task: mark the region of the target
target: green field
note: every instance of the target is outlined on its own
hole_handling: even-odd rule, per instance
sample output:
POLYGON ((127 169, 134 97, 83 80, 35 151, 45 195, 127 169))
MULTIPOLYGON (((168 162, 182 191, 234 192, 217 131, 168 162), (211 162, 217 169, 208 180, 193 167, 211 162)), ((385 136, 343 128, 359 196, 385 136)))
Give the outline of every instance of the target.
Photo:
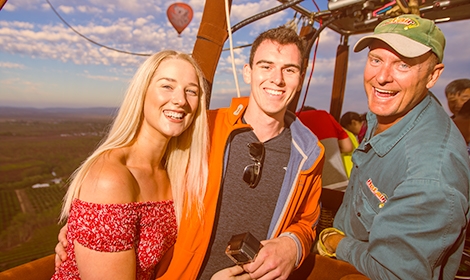
POLYGON ((57 222, 63 197, 66 191, 66 184, 69 176, 94 149, 102 139, 111 121, 111 117, 87 117, 73 116, 48 118, 15 116, 10 118, 0 118, 0 271, 34 260, 53 253, 60 227, 57 222), (32 188, 37 184, 49 184, 48 187, 32 188))

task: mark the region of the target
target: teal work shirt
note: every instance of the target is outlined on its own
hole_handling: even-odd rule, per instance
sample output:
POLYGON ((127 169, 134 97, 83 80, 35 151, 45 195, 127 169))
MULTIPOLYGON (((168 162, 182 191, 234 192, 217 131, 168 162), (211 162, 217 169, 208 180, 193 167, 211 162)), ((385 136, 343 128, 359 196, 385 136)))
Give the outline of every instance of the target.
POLYGON ((340 241, 336 253, 338 259, 346 261, 355 266, 358 270, 372 279, 453 279, 458 269, 463 249, 466 225, 468 220, 470 164, 464 140, 457 128, 439 104, 428 95, 400 121, 382 133, 373 135, 377 122, 375 115, 368 113, 368 129, 363 141, 353 154, 353 168, 347 190, 342 204, 334 220, 334 226, 344 232, 347 237, 340 241))

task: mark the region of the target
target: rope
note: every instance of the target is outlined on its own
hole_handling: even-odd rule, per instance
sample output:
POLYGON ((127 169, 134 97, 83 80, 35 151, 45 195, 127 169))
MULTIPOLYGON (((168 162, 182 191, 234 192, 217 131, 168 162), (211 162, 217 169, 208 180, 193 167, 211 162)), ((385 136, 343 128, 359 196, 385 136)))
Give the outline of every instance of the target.
POLYGON ((61 16, 52 5, 49 0, 46 0, 46 1, 49 5, 53 11, 66 26, 67 26, 74 32, 81 37, 92 43, 101 47, 103 47, 110 50, 126 54, 141 56, 149 56, 152 54, 146 54, 130 52, 116 49, 99 43, 83 35, 76 30, 66 21, 61 16))
POLYGON ((230 21, 229 3, 227 2, 230 0, 225 0, 225 10, 226 14, 227 26, 228 31, 230 48, 230 52, 232 63, 232 67, 235 83, 236 84, 237 96, 240 97, 240 91, 238 81, 235 64, 235 60, 233 50, 232 35, 232 31, 230 27, 231 26, 230 21))

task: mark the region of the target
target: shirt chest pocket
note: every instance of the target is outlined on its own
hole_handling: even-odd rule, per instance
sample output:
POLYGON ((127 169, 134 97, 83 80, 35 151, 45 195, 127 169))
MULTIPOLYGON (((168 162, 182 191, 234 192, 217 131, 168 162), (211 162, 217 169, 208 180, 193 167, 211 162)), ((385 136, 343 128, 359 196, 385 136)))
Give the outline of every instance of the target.
POLYGON ((384 196, 377 189, 371 188, 365 184, 360 186, 359 185, 359 189, 354 199, 354 205, 355 213, 353 213, 360 222, 355 230, 356 233, 362 233, 364 239, 367 240, 371 228, 374 220, 375 216, 377 216, 384 204, 384 196))

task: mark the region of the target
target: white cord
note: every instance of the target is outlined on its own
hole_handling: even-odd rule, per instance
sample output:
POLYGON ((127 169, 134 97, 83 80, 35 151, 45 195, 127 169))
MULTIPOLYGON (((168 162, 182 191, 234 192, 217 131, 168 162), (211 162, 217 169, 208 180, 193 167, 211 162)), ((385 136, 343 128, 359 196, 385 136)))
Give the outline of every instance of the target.
POLYGON ((235 64, 235 60, 233 51, 232 36, 231 28, 230 19, 229 7, 228 0, 225 0, 225 8, 227 24, 228 33, 229 37, 230 51, 232 63, 232 68, 234 76, 236 87, 237 92, 237 96, 240 97, 240 90, 239 88, 237 74, 235 64))

